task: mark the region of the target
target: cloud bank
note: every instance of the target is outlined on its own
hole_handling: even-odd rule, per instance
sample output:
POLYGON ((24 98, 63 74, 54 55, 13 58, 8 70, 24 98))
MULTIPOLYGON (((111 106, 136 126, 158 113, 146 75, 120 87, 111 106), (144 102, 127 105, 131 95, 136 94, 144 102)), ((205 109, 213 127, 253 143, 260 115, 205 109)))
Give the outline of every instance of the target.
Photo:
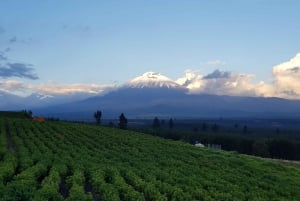
MULTIPOLYGON (((258 82, 254 82, 255 75, 232 72, 228 71, 216 70, 206 75, 201 74, 199 71, 194 71, 189 69, 185 71, 185 76, 178 79, 175 82, 182 86, 187 88, 191 94, 197 94, 201 93, 221 95, 248 96, 271 97, 276 97, 292 99, 300 99, 300 53, 293 58, 273 67, 272 71, 273 79, 272 83, 266 83, 262 81, 258 82)), ((117 87, 116 85, 110 84, 83 84, 79 83, 75 84, 49 83, 34 85, 29 85, 19 81, 9 80, 0 81, 0 90, 7 92, 24 92, 38 93, 52 95, 58 94, 59 95, 77 93, 99 94, 117 87)), ((9 77, 25 78, 34 80, 39 78, 33 73, 34 69, 29 65, 17 63, 11 64, 10 63, 3 66, 0 65, 0 78, 11 78, 9 77)))
POLYGON ((282 63, 278 65, 273 68, 273 72, 274 82, 273 82, 275 94, 276 94, 281 97, 289 98, 293 98, 295 97, 300 98, 300 53, 293 58, 286 62, 282 63))
POLYGON ((5 81, 0 81, 0 91, 8 93, 24 92, 22 91, 26 90, 26 87, 22 82, 14 80, 3 80, 5 81))
MULTIPOLYGON (((29 64, 19 63, 6 63, 5 65, 1 65, 0 63, 0 77, 5 78, 14 77, 32 79, 30 80, 35 80, 39 78, 34 72, 34 68, 31 67, 33 66, 29 64)), ((5 60, 5 58, 1 60, 5 60)))
POLYGON ((21 81, 13 80, 5 80, 1 81, 0 79, 0 91, 8 93, 17 94, 29 94, 36 93, 48 95, 58 95, 73 94, 78 93, 95 94, 99 94, 107 90, 111 90, 116 86, 108 84, 107 85, 89 84, 73 84, 51 83, 47 83, 35 85, 29 84, 27 84, 21 81))
POLYGON ((200 93, 204 93, 222 95, 232 95, 251 96, 255 96, 256 94, 255 90, 255 86, 252 82, 254 76, 252 75, 232 73, 232 72, 216 70, 213 72, 205 76, 197 74, 190 70, 187 70, 184 78, 179 78, 176 82, 189 89, 189 92, 195 94, 200 93))
POLYGON ((293 58, 288 61, 273 67, 273 81, 270 83, 266 83, 262 81, 255 83, 254 82, 255 75, 247 74, 236 73, 227 71, 216 70, 209 74, 205 75, 198 74, 194 71, 190 70, 185 70, 185 77, 179 78, 176 82, 179 84, 188 88, 190 93, 196 94, 199 93, 204 93, 222 95, 252 96, 269 97, 278 97, 292 99, 300 99, 300 53, 293 58))
POLYGON ((105 84, 107 85, 90 84, 79 84, 81 83, 75 84, 68 84, 50 83, 46 83, 48 84, 43 84, 35 86, 29 86, 28 88, 33 91, 44 94, 52 94, 50 95, 59 94, 64 94, 81 93, 98 94, 103 92, 106 90, 112 89, 114 86, 114 85, 105 84))

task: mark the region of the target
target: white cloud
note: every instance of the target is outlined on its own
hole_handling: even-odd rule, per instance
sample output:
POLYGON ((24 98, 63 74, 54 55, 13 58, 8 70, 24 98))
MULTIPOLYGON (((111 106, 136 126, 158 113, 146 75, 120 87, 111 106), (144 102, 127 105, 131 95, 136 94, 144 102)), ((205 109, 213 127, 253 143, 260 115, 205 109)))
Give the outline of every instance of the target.
POLYGON ((177 83, 180 85, 185 86, 187 85, 196 78, 196 72, 192 70, 188 69, 186 70, 185 71, 185 77, 180 78, 176 80, 176 84, 177 83))
POLYGON ((24 97, 30 95, 32 92, 29 90, 27 85, 20 81, 16 80, 0 80, 0 92, 4 92, 5 93, 16 95, 24 97))
POLYGON ((14 80, 3 80, 5 81, 0 81, 0 87, 1 91, 8 92, 12 92, 21 91, 25 89, 26 87, 22 82, 14 80))
POLYGON ((278 96, 286 98, 300 98, 300 53, 298 53, 295 57, 286 62, 280 64, 274 67, 273 68, 273 74, 274 80, 273 84, 275 89, 275 94, 278 96))
POLYGON ((189 89, 189 92, 193 94, 204 93, 220 95, 250 96, 260 96, 265 97, 274 96, 275 92, 274 93, 274 88, 271 84, 267 84, 263 82, 253 83, 254 75, 248 74, 232 73, 234 72, 216 70, 209 74, 204 76, 205 75, 197 74, 195 71, 187 70, 185 72, 185 77, 179 78, 176 82, 181 85, 189 89))
POLYGON ((190 93, 205 93, 221 95, 240 95, 255 96, 256 94, 255 89, 255 85, 252 83, 253 75, 242 74, 238 74, 230 72, 217 70, 212 73, 205 76, 200 75, 194 76, 194 79, 186 86, 190 91, 190 93))
POLYGON ((281 97, 277 95, 276 96, 275 89, 275 88, 273 84, 266 83, 263 81, 259 82, 259 83, 255 85, 255 88, 256 96, 265 97, 281 97))
POLYGON ((82 93, 99 94, 107 90, 114 88, 114 85, 109 84, 105 85, 91 84, 79 84, 81 83, 73 84, 49 83, 39 84, 37 85, 27 84, 23 82, 15 80, 3 80, 5 81, 0 81, 0 91, 1 91, 18 95, 24 95, 33 93, 50 94, 50 95, 61 94, 59 95, 65 94, 82 93))
POLYGON ((63 94, 82 93, 86 93, 97 94, 101 93, 106 90, 111 89, 115 86, 111 85, 109 85, 87 84, 75 83, 77 84, 70 84, 50 83, 45 83, 47 84, 42 84, 34 86, 30 86, 29 88, 33 91, 40 93, 47 94, 63 94))
MULTIPOLYGON (((277 97, 293 99, 300 99, 300 53, 293 58, 288 61, 273 67, 273 83, 267 83, 263 81, 256 83, 253 82, 255 76, 250 74, 235 73, 233 72, 216 70, 209 74, 205 75, 197 74, 196 71, 188 70, 185 71, 185 77, 179 78, 176 82, 181 85, 187 87, 191 93, 205 93, 221 95, 255 96, 266 97, 277 97)), ((210 63, 213 64, 214 62, 210 63)))

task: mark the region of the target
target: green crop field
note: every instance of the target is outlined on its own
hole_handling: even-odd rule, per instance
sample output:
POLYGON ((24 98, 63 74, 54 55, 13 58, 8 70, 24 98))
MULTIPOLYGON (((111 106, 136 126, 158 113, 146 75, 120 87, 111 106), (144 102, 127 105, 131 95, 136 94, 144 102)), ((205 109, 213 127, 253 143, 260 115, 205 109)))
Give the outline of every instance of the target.
POLYGON ((0 117, 0 201, 7 201, 44 201, 48 200, 59 201, 64 200, 73 201, 87 200, 116 201, 122 200, 127 201, 182 200, 191 201, 196 200, 217 201, 251 200, 255 201, 266 200, 275 200, 300 201, 300 169, 270 161, 223 151, 216 151, 203 148, 198 148, 182 142, 167 140, 135 132, 89 125, 59 122, 34 122, 28 119, 8 118, 0 117))

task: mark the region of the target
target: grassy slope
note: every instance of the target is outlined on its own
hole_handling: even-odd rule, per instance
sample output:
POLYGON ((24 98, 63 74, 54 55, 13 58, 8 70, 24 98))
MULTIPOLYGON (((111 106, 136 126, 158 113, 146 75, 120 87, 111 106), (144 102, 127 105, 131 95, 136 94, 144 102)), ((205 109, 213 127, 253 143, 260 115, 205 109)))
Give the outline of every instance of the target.
MULTIPOLYGON (((14 125, 19 128, 19 133, 13 138, 37 140, 33 143, 39 147, 39 142, 53 149, 51 154, 41 157, 48 157, 55 163, 66 163, 73 173, 78 169, 83 169, 90 179, 101 169, 106 176, 112 174, 112 178, 122 177, 129 186, 148 200, 200 200, 300 200, 300 169, 252 157, 224 151, 219 152, 202 148, 197 148, 185 143, 167 140, 139 133, 111 128, 100 127, 78 124, 55 122, 38 123, 27 120, 10 120, 10 126, 14 125), (158 197, 151 197, 151 192, 156 192, 158 197), (132 178, 137 181, 133 183, 132 178)), ((120 198, 124 197, 115 179, 106 179, 105 182, 111 184, 120 198)), ((103 197, 102 200, 110 200, 103 197)))

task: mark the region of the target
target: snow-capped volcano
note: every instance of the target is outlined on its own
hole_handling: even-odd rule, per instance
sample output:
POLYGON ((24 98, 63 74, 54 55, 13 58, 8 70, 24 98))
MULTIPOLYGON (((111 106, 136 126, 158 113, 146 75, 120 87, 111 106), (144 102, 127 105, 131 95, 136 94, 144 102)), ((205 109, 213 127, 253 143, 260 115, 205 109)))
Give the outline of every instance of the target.
POLYGON ((135 78, 129 81, 124 85, 125 87, 134 88, 181 88, 181 86, 169 78, 156 72, 147 72, 140 76, 135 78))

